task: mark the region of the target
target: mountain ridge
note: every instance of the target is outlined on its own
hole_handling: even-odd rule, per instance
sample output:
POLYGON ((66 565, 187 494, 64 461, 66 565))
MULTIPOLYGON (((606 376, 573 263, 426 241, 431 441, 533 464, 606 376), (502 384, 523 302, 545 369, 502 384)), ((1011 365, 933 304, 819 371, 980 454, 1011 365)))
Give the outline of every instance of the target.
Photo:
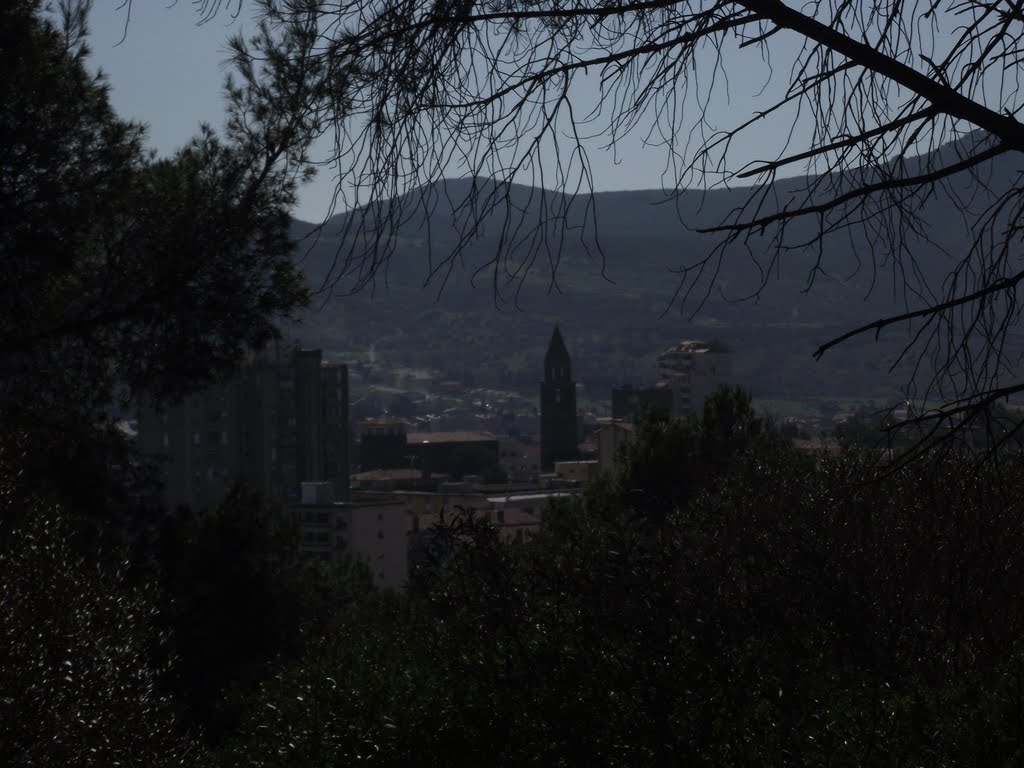
MULTIPOLYGON (((515 184, 497 212, 485 217, 476 238, 464 243, 455 269, 443 281, 428 268, 460 244, 461 205, 475 189, 477 200, 493 191, 494 181, 459 179, 423 187, 398 205, 428 204, 429 215, 410 218, 394 230, 394 255, 371 291, 344 296, 348 285, 342 279, 319 311, 308 316, 302 332, 339 356, 361 356, 372 342, 379 357, 442 368, 480 367, 495 384, 507 378, 524 387, 535 380, 543 344, 554 322, 561 322, 580 377, 608 385, 627 378, 638 384, 653 377, 653 355, 683 336, 720 336, 737 348, 737 381, 758 395, 830 395, 847 386, 870 395, 897 397, 908 371, 885 372, 907 338, 894 330, 877 343, 848 344, 815 366, 809 357, 817 345, 850 328, 920 303, 921 298, 901 291, 893 275, 892 255, 868 258, 872 244, 862 233, 829 243, 824 253, 786 251, 766 276, 766 239, 759 236, 725 250, 718 274, 695 286, 708 297, 704 304, 671 304, 680 266, 704 257, 717 241, 694 230, 741 205, 755 187, 685 192, 670 198, 657 190, 595 192, 584 199, 515 184), (554 234, 541 219, 542 204, 563 216, 571 237, 559 244, 553 260, 543 250, 529 275, 514 272, 529 255, 524 250, 473 279, 502 243, 504 217, 536 236, 554 234), (582 229, 592 200, 598 214, 591 230, 582 229)), ((987 173, 993 195, 1012 181, 1019 167, 988 162, 973 175, 962 174, 922 198, 919 215, 924 236, 909 232, 926 292, 938 292, 952 262, 949 258, 968 243, 970 214, 958 202, 987 173)), ((336 234, 354 213, 336 215, 321 227, 319 241, 299 246, 311 285, 321 284, 342 243, 336 234)), ((963 154, 964 145, 946 145, 929 157, 905 160, 911 171, 934 161, 947 163, 963 154)), ((798 177, 780 181, 768 191, 775 196, 788 194, 802 182, 798 177)), ((790 235, 807 238, 808 228, 798 224, 790 235)), ((316 229, 296 223, 297 234, 316 229)))

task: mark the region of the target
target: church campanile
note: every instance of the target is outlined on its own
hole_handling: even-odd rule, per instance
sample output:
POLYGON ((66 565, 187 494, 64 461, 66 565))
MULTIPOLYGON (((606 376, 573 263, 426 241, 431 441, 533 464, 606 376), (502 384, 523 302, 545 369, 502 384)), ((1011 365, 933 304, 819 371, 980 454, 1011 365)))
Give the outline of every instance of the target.
POLYGON ((542 472, 552 472, 555 461, 577 459, 577 430, 576 387, 572 377, 570 358, 559 328, 556 324, 544 361, 544 379, 540 386, 540 467, 542 472))

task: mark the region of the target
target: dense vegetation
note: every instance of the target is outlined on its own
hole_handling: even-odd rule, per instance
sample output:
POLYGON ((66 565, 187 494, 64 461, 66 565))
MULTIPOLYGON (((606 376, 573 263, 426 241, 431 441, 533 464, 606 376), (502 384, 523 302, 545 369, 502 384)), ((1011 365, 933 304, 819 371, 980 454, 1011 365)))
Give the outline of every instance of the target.
POLYGON ((442 565, 416 573, 407 595, 374 621, 341 622, 302 660, 266 683, 238 737, 218 755, 228 765, 338 765, 371 755, 383 764, 466 765, 728 765, 1015 764, 1019 757, 1019 670, 1021 505, 1007 500, 997 465, 978 470, 959 457, 874 479, 874 457, 855 453, 833 458, 802 455, 762 429, 741 394, 719 396, 701 420, 646 423, 614 476, 576 501, 548 509, 541 534, 521 546, 502 545, 491 528, 469 513, 457 515, 437 534, 456 545, 442 565))
POLYGON ((5 731, 5 752, 19 765, 51 753, 70 763, 127 729, 136 755, 176 755, 200 765, 346 765, 365 757, 386 765, 779 765, 1016 765, 1021 757, 1021 703, 1024 506, 1012 490, 1021 480, 1019 467, 950 454, 879 475, 878 454, 850 451, 838 456, 801 454, 759 422, 742 391, 721 390, 700 417, 680 422, 651 417, 622 455, 618 469, 579 498, 549 507, 538 535, 519 545, 501 543, 494 528, 468 510, 454 511, 434 533, 435 559, 414 573, 404 594, 375 593, 359 569, 324 571, 298 559, 281 519, 250 494, 234 494, 221 509, 190 518, 168 518, 146 579, 144 593, 73 554, 71 528, 51 525, 47 547, 38 525, 17 534, 3 559, 5 700, 15 713, 32 701, 34 721, 50 722, 66 699, 65 661, 91 685, 76 692, 76 710, 107 717, 104 701, 142 695, 149 705, 118 721, 115 733, 70 719, 53 747, 27 728, 5 731), (56 591, 52 579, 73 569, 98 575, 56 591), (40 612, 58 608, 71 629, 40 622, 40 612), (70 639, 24 645, 25 636, 52 631, 70 639))

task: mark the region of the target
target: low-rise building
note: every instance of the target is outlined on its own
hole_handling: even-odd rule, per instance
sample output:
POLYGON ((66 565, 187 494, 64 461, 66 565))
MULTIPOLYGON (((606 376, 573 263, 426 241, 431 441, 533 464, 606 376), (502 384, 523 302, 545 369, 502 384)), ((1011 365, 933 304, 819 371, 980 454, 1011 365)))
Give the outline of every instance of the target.
POLYGON ((597 431, 598 447, 598 468, 600 472, 609 473, 614 472, 617 459, 621 446, 634 440, 636 435, 636 428, 632 423, 613 421, 597 431))
POLYGON ((304 553, 330 561, 336 560, 346 553, 366 563, 371 572, 375 585, 382 588, 403 589, 408 578, 407 512, 403 499, 395 496, 349 502, 334 501, 332 485, 327 483, 303 483, 301 502, 291 507, 296 516, 300 530, 300 548, 304 553))
POLYGON ((456 432, 432 432, 410 433, 406 435, 408 453, 415 457, 415 464, 425 472, 449 474, 456 478, 468 473, 475 474, 500 464, 499 440, 493 433, 478 431, 458 431, 456 432))
POLYGON ((554 470, 555 475, 564 480, 584 486, 596 478, 599 470, 599 460, 579 460, 577 461, 555 461, 554 470))
POLYGON ((531 437, 521 437, 517 438, 507 438, 500 441, 499 448, 499 454, 500 465, 507 475, 511 482, 528 481, 537 477, 540 470, 540 447, 536 439, 531 437))
POLYGON ((360 441, 359 448, 359 466, 362 471, 408 468, 412 465, 412 457, 406 449, 406 436, 408 426, 404 420, 386 417, 379 417, 362 421, 358 428, 360 441))

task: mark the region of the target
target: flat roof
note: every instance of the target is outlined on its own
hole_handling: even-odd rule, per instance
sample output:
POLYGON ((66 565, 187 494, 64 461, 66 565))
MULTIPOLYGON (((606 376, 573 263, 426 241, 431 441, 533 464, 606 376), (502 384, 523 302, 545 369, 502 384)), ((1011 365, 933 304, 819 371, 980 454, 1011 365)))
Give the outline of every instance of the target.
MULTIPOLYGON (((368 480, 417 480, 422 478, 423 474, 422 470, 413 468, 394 468, 390 469, 380 469, 368 470, 351 474, 350 478, 357 481, 368 480)), ((446 475, 434 475, 434 477, 446 477, 446 475)))
POLYGON ((498 496, 490 496, 485 498, 488 502, 497 504, 502 503, 508 503, 518 501, 535 501, 574 496, 578 494, 566 491, 550 491, 525 494, 514 494, 498 496))
POLYGON ((450 432, 422 432, 406 433, 407 444, 451 443, 462 442, 490 442, 499 440, 493 433, 482 431, 454 431, 450 432))
POLYGON ((659 355, 659 357, 666 356, 676 353, 728 353, 732 351, 730 347, 722 341, 717 339, 706 340, 695 340, 691 339, 682 341, 671 347, 659 355))

